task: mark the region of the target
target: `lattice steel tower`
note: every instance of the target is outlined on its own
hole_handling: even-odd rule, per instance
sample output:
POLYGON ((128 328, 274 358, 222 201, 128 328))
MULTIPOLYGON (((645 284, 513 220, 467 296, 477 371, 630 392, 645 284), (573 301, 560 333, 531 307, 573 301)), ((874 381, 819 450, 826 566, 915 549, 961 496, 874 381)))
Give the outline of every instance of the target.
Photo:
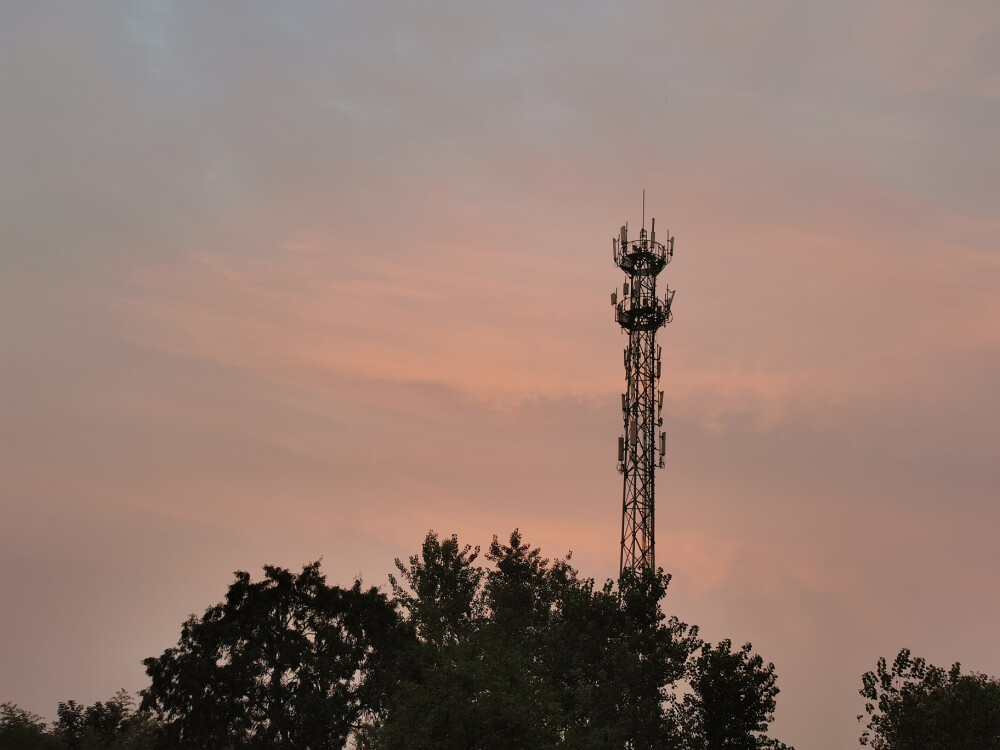
POLYGON ((660 430, 662 424, 663 392, 657 390, 662 364, 662 349, 656 345, 656 331, 671 320, 671 304, 674 294, 668 286, 662 299, 656 295, 656 278, 673 256, 673 240, 668 231, 665 243, 656 242, 654 218, 648 236, 644 224, 637 240, 629 240, 627 224, 612 241, 615 262, 627 275, 620 298, 617 291, 610 295, 617 322, 628 335, 628 345, 624 351, 626 391, 622 396, 624 435, 618 439, 618 468, 623 477, 623 506, 620 569, 638 572, 646 568, 655 569, 654 544, 654 469, 664 467, 665 433, 660 430))

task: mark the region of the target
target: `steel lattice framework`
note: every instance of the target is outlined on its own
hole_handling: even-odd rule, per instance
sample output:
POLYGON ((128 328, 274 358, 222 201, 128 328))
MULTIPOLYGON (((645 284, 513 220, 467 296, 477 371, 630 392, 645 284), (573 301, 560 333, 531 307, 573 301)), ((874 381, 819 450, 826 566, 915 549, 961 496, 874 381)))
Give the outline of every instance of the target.
POLYGON ((662 424, 663 392, 657 389, 662 367, 662 350, 656 345, 656 331, 671 320, 671 303, 675 293, 667 287, 663 298, 657 296, 656 278, 673 257, 673 240, 668 231, 665 243, 656 242, 654 218, 648 236, 644 225, 637 240, 629 240, 627 226, 622 227, 618 238, 613 239, 614 261, 627 277, 619 300, 617 291, 611 295, 617 322, 628 335, 628 345, 624 351, 626 392, 621 396, 625 435, 619 438, 618 467, 623 477, 623 503, 620 571, 655 569, 654 544, 654 469, 664 466, 665 432, 660 431, 662 424))

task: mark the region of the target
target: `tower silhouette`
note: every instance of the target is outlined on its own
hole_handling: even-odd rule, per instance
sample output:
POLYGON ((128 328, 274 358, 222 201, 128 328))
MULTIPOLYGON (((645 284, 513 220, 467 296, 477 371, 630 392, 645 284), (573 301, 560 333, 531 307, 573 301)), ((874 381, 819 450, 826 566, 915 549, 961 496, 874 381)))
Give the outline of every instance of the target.
POLYGON ((665 465, 666 435, 662 430, 663 392, 657 389, 662 367, 662 349, 656 345, 656 331, 672 319, 671 304, 674 294, 668 286, 663 297, 657 297, 656 278, 672 258, 674 241, 668 232, 664 243, 656 242, 654 218, 648 236, 644 224, 637 240, 629 240, 627 224, 621 227, 619 236, 612 239, 615 264, 627 275, 619 299, 617 291, 611 295, 616 321, 628 335, 628 344, 624 351, 626 389, 622 396, 624 432, 618 443, 618 468, 623 477, 623 492, 620 573, 628 569, 638 573, 647 568, 655 570, 654 533, 654 470, 665 465))

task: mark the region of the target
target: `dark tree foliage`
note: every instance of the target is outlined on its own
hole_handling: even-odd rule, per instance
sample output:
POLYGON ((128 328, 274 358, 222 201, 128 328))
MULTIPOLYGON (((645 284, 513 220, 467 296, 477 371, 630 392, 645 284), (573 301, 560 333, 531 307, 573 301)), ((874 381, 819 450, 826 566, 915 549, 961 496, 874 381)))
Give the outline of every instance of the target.
POLYGON ((716 645, 704 643, 691 665, 689 678, 691 693, 683 699, 685 735, 688 746, 696 750, 757 750, 763 748, 776 749, 787 747, 765 735, 773 716, 778 691, 774 666, 753 653, 749 643, 734 651, 730 640, 724 640, 716 645))
POLYGON ((350 590, 327 586, 316 562, 298 574, 268 566, 261 582, 240 571, 223 602, 184 623, 178 645, 144 662, 152 684, 143 692, 142 711, 131 714, 131 705, 115 700, 84 709, 71 701, 60 705, 59 734, 75 750, 96 737, 113 738, 137 715, 157 723, 161 748, 341 748, 348 744, 361 750, 531 750, 630 748, 634 750, 734 750, 784 747, 762 735, 774 715, 775 671, 747 646, 734 651, 727 640, 714 647, 699 640, 697 629, 663 613, 662 605, 671 578, 661 570, 625 575, 602 586, 579 576, 568 557, 550 561, 514 531, 505 543, 495 538, 480 563, 480 549, 429 533, 418 554, 396 564, 399 576, 391 577, 392 599, 357 582, 350 590))
POLYGON ((460 546, 456 535, 441 542, 433 531, 426 536, 420 553, 410 557, 407 565, 397 559, 395 563, 402 580, 389 576, 395 600, 408 615, 422 641, 440 648, 456 643, 473 629, 481 613, 481 598, 480 589, 483 576, 482 569, 474 565, 480 551, 479 547, 460 546))
POLYGON ((476 563, 480 549, 460 545, 455 536, 441 540, 432 531, 425 539, 420 553, 409 558, 408 564, 396 559, 399 577, 389 576, 395 598, 418 636, 398 672, 401 679, 388 702, 385 714, 359 737, 363 747, 448 748, 500 748, 531 732, 531 718, 535 711, 530 696, 530 686, 515 654, 506 654, 504 661, 482 659, 483 650, 490 647, 481 626, 486 621, 482 588, 484 572, 476 563))
POLYGON ((611 747, 654 748, 779 747, 759 736, 772 717, 775 692, 773 668, 748 651, 706 647, 698 661, 693 657, 701 646, 696 629, 663 614, 661 606, 670 578, 661 571, 626 576, 597 588, 592 579, 581 579, 567 558, 550 562, 514 532, 506 544, 494 539, 485 557, 493 566, 484 571, 476 565, 479 550, 460 546, 456 537, 441 540, 431 532, 420 551, 405 564, 397 560, 400 578, 392 580, 395 598, 419 636, 402 663, 382 714, 358 736, 361 747, 389 750, 537 748, 603 749, 611 747), (695 727, 704 734, 731 720, 732 728, 724 741, 751 735, 758 744, 708 744, 689 733, 695 727), (689 678, 697 701, 677 698, 689 678), (729 691, 744 698, 733 702, 729 691))
POLYGON ((0 747, 4 750, 54 750, 62 746, 47 732, 45 722, 41 717, 23 709, 10 702, 0 703, 0 747))
POLYGON ((699 644, 697 629, 663 613, 660 604, 666 594, 671 577, 662 571, 646 571, 640 576, 625 573, 619 580, 617 594, 608 581, 600 593, 598 605, 612 604, 610 616, 603 620, 606 630, 597 636, 605 641, 597 660, 598 670, 586 674, 587 664, 582 662, 585 683, 598 688, 587 711, 581 716, 588 747, 600 747, 604 737, 618 746, 623 739, 636 748, 679 748, 682 739, 668 709, 677 683, 685 677, 691 656, 699 644))
POLYGON ((865 713, 857 718, 868 722, 860 739, 861 745, 869 745, 876 750, 1000 750, 1000 680, 977 673, 963 674, 958 662, 948 670, 929 664, 922 658, 913 657, 908 649, 901 649, 890 667, 884 658, 879 658, 876 669, 863 675, 860 694, 866 699, 865 713))
POLYGON ((158 727, 150 713, 136 710, 134 698, 126 690, 121 690, 108 700, 85 707, 72 700, 59 703, 53 734, 68 750, 143 750, 153 747, 158 727))
POLYGON ((327 585, 318 562, 305 566, 300 574, 267 565, 263 581, 252 582, 248 573, 239 571, 223 602, 184 622, 179 645, 143 662, 152 684, 143 692, 142 707, 155 713, 164 725, 164 744, 176 748, 342 748, 355 725, 369 714, 376 715, 392 669, 390 656, 406 636, 394 606, 376 589, 363 590, 359 581, 350 590, 327 585))

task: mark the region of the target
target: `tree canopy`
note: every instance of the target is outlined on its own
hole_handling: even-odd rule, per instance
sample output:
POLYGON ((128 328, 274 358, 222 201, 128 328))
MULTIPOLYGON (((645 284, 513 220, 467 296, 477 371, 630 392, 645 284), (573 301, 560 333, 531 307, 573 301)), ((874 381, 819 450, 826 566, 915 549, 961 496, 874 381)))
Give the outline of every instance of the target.
POLYGON ((514 531, 506 542, 495 538, 485 556, 491 565, 483 570, 476 563, 480 550, 429 534, 419 555, 397 562, 399 577, 392 580, 395 600, 418 637, 411 644, 410 657, 381 717, 361 733, 362 746, 375 749, 420 748, 605 748, 609 747, 714 749, 770 746, 763 733, 772 717, 776 689, 773 665, 767 665, 746 646, 727 660, 698 638, 698 629, 664 614, 661 605, 671 578, 661 570, 626 575, 597 587, 593 579, 581 578, 568 557, 551 561, 514 531), (742 702, 724 700, 734 694, 742 695, 742 702), (713 728, 736 727, 727 734, 713 728), (734 736, 747 741, 732 745, 734 736))
POLYGON ((143 691, 142 707, 155 713, 165 723, 167 744, 177 748, 340 748, 364 715, 378 711, 381 695, 368 684, 374 674, 376 683, 389 668, 386 657, 403 628, 393 605, 376 589, 363 590, 359 581, 350 590, 327 585, 318 562, 305 566, 299 575, 278 567, 266 566, 264 580, 253 583, 248 573, 239 571, 223 602, 208 609, 201 618, 192 616, 184 623, 178 645, 143 661, 152 684, 143 691))
POLYGON ((23 709, 11 702, 0 703, 0 748, 7 750, 47 750, 60 747, 58 743, 46 730, 44 718, 23 709))
POLYGON ((960 664, 956 663, 948 670, 929 664, 925 659, 913 656, 909 649, 903 648, 889 666, 885 658, 879 658, 875 670, 864 673, 860 694, 866 699, 865 713, 857 718, 867 722, 860 740, 861 745, 869 745, 875 750, 1000 750, 1000 680, 977 673, 962 673, 960 664))
POLYGON ((221 602, 184 621, 177 645, 143 661, 149 680, 138 709, 128 692, 86 707, 71 700, 59 704, 57 721, 48 730, 41 718, 5 703, 0 714, 0 747, 126 750, 235 748, 405 750, 595 750, 621 746, 639 750, 735 750, 784 747, 766 736, 778 693, 774 668, 747 646, 703 643, 697 628, 663 612, 671 576, 658 569, 600 584, 577 573, 570 556, 549 560, 516 530, 503 540, 495 538, 485 551, 430 532, 417 553, 397 563, 388 594, 355 581, 348 589, 328 584, 317 561, 297 572, 265 565, 260 581, 239 570, 221 602))
POLYGON ((725 748, 729 750, 754 750, 758 748, 786 748, 784 744, 767 737, 765 733, 773 717, 778 691, 774 664, 766 664, 759 655, 753 653, 751 643, 734 650, 731 641, 724 640, 717 644, 702 643, 689 671, 691 693, 685 696, 683 722, 686 728, 685 735, 692 748, 725 748))
POLYGON ((69 750, 137 750, 152 747, 158 728, 149 713, 136 711, 135 700, 131 694, 123 689, 106 701, 99 701, 89 706, 84 706, 72 700, 59 703, 53 735, 69 750))
MULTIPOLYGON (((70 700, 58 703, 57 720, 48 726, 43 718, 8 702, 0 704, 0 747, 4 750, 333 749, 378 750, 594 750, 624 746, 636 750, 793 750, 768 735, 779 693, 775 668, 746 644, 703 642, 697 628, 663 612, 671 577, 661 570, 625 574, 599 585, 573 568, 571 554, 550 561, 515 530, 503 541, 495 537, 486 551, 430 531, 417 554, 397 563, 388 594, 355 581, 348 589, 328 584, 316 561, 296 573, 269 564, 259 582, 239 570, 223 601, 184 621, 177 645, 143 661, 150 681, 139 706, 126 690, 88 706, 70 700)), ((890 665, 883 657, 862 678, 861 695, 866 699, 860 743, 876 750, 1000 750, 1000 680, 978 673, 937 667, 903 649, 890 665)))
POLYGON ((120 690, 110 699, 86 706, 71 700, 58 703, 58 718, 49 729, 44 719, 10 703, 0 704, 0 747, 4 750, 154 750, 156 739, 156 725, 151 715, 136 710, 134 698, 126 690, 120 690))

